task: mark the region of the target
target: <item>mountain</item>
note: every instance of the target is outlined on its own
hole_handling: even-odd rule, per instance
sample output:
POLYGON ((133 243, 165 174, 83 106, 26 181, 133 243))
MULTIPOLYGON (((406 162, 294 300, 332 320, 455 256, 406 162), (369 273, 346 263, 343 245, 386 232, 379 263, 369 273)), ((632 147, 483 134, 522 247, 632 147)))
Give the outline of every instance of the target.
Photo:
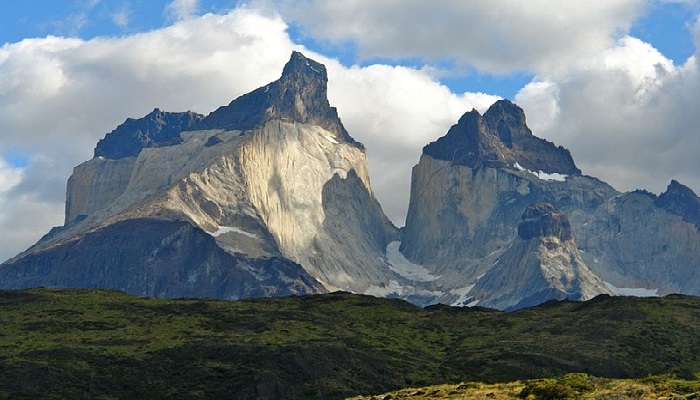
POLYGON ((204 116, 191 112, 167 112, 156 109, 139 119, 128 119, 97 143, 93 158, 76 167, 68 181, 64 226, 54 228, 30 248, 0 266, 0 290, 42 286, 112 288, 148 296, 237 298, 318 293, 340 290, 377 296, 402 298, 422 306, 438 303, 516 309, 555 299, 587 299, 601 293, 653 295, 676 293, 700 295, 700 197, 675 180, 661 196, 642 191, 620 193, 601 180, 581 174, 569 150, 533 135, 522 109, 508 100, 497 101, 482 115, 475 110, 465 113, 445 135, 426 145, 413 172, 406 226, 399 231, 384 214, 371 189, 364 146, 350 136, 328 99, 326 66, 293 51, 279 79, 242 96, 204 116))
POLYGON ((0 291, 0 349, 0 398, 119 398, 142 399, 200 398, 271 399, 338 399, 404 388, 463 381, 498 382, 550 377, 578 371, 609 378, 645 378, 652 374, 667 374, 691 380, 700 367, 700 299, 684 295, 646 299, 600 296, 586 302, 556 301, 514 312, 435 306, 422 309, 401 300, 340 293, 231 301, 192 299, 171 300, 137 297, 114 291, 74 289, 36 289, 21 291, 0 291))
POLYGON ((51 231, 32 247, 0 266, 0 288, 20 288, 32 286, 101 287, 124 290, 141 295, 173 297, 192 296, 235 298, 255 296, 315 293, 339 289, 361 292, 380 283, 403 279, 388 268, 384 258, 386 246, 397 238, 397 229, 389 222, 371 191, 364 147, 349 136, 328 100, 326 67, 295 51, 283 71, 280 79, 235 100, 205 117, 192 113, 168 113, 157 109, 140 119, 128 119, 97 144, 94 158, 76 167, 67 185, 66 224, 51 231))
MULTIPOLYGON (((699 199, 690 189, 674 181, 660 197, 641 191, 620 193, 604 182, 581 174, 568 150, 533 135, 527 125, 523 110, 508 100, 497 101, 482 115, 474 110, 463 115, 446 135, 424 147, 420 160, 413 170, 409 209, 400 247, 401 254, 411 263, 421 266, 429 274, 441 277, 434 282, 438 295, 433 301, 457 305, 488 304, 497 307, 515 307, 512 302, 498 302, 496 298, 505 297, 516 288, 525 288, 527 280, 540 273, 536 262, 544 257, 538 242, 528 242, 519 235, 518 221, 532 204, 542 202, 550 203, 569 221, 575 242, 561 241, 560 250, 570 256, 571 268, 588 265, 585 279, 596 288, 590 294, 606 292, 598 282, 603 281, 608 289, 618 294, 662 295, 672 293, 700 294, 700 235, 698 231, 699 199)), ((525 301, 522 305, 563 297, 562 291, 557 289, 535 296, 537 301, 525 301)), ((529 290, 543 290, 548 286, 541 283, 529 290)))
POLYGON ((600 294, 614 294, 585 264, 579 254, 568 219, 548 203, 536 203, 529 206, 523 214, 518 229, 518 235, 488 271, 478 281, 469 294, 477 299, 475 302, 481 306, 507 310, 533 306, 552 299, 589 300, 600 294))

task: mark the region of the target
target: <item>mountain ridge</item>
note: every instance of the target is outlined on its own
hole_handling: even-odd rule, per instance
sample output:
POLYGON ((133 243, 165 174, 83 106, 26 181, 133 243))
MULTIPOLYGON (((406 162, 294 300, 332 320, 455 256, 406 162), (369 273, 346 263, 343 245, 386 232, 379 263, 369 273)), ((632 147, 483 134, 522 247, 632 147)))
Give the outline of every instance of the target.
MULTIPOLYGON (((51 253, 73 266, 81 259, 84 267, 74 274, 95 277, 88 254, 105 254, 123 289, 124 268, 119 265, 120 249, 106 241, 94 241, 101 233, 124 221, 147 221, 165 226, 176 221, 192 227, 187 240, 198 241, 201 235, 212 235, 215 244, 203 258, 224 259, 251 285, 263 285, 234 293, 274 293, 258 269, 252 274, 258 282, 248 281, 251 265, 279 264, 280 293, 300 287, 307 293, 323 290, 340 290, 408 299, 421 306, 437 303, 472 305, 491 296, 481 290, 496 271, 501 271, 500 281, 511 281, 520 265, 532 271, 583 271, 574 281, 597 289, 585 293, 681 293, 700 294, 700 198, 675 180, 660 197, 640 192, 620 193, 604 182, 581 173, 567 149, 535 136, 527 125, 524 109, 507 100, 496 101, 483 115, 472 109, 441 137, 427 145, 413 170, 407 224, 399 231, 386 216, 372 191, 364 146, 349 135, 327 97, 327 73, 324 65, 293 51, 279 79, 235 99, 204 117, 193 113, 169 113, 156 109, 140 119, 128 119, 98 143, 94 157, 75 168, 67 184, 65 224, 52 230, 33 246, 0 266, 0 288, 18 288, 20 281, 75 286, 81 277, 62 274, 59 282, 52 271, 61 266, 39 267, 51 253), (527 209, 538 203, 552 204, 559 225, 528 224, 527 209), (539 242, 510 251, 522 230, 555 229, 546 241, 538 236, 547 232, 529 232, 539 242), (76 240, 97 246, 89 251, 73 246, 76 240), (65 245, 79 253, 64 254, 65 245)), ((521 282, 510 282, 522 292, 510 294, 519 299, 513 307, 530 297, 538 302, 569 295, 557 282, 538 279, 534 288, 525 288, 521 282)), ((141 255, 162 253, 168 245, 150 242, 148 252, 136 236, 120 246, 135 249, 134 258, 145 272, 154 261, 141 255)), ((172 293, 185 293, 190 282, 178 281, 172 293)), ((219 283, 210 280, 211 288, 200 287, 202 296, 209 296, 219 283)), ((141 294, 153 294, 147 286, 136 284, 141 294)), ((158 275, 167 280, 168 271, 158 268, 158 275)), ((499 285, 500 296, 510 289, 499 285)), ((226 266, 215 262, 221 272, 226 266)))

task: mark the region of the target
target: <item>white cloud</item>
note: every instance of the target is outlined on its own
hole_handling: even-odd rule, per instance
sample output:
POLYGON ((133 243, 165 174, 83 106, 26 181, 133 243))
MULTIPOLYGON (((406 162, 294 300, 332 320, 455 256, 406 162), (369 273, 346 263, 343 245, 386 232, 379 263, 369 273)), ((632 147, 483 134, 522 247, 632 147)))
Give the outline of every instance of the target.
POLYGON ((113 23, 123 29, 128 27, 131 14, 131 11, 127 5, 123 5, 121 8, 114 12, 112 12, 110 16, 113 23))
POLYGON ((326 60, 329 71, 329 97, 332 104, 337 107, 344 124, 351 134, 366 145, 368 152, 368 160, 373 188, 389 217, 399 225, 403 225, 408 206, 410 188, 411 170, 418 160, 423 146, 445 134, 447 130, 465 112, 475 108, 483 113, 498 97, 481 93, 466 93, 460 96, 451 93, 447 87, 437 84, 426 72, 402 67, 393 67, 385 65, 375 65, 364 68, 354 67, 347 69, 330 60, 326 60))
POLYGON ((165 7, 165 13, 170 19, 174 21, 178 21, 188 19, 194 17, 197 11, 199 4, 199 0, 173 0, 165 7))
POLYGON ((553 4, 551 0, 532 0, 468 1, 438 0, 427 2, 423 0, 396 0, 386 1, 364 0, 331 1, 321 0, 258 0, 257 4, 264 4, 282 10, 284 17, 300 25, 307 34, 317 39, 339 43, 350 41, 356 45, 361 57, 420 58, 426 60, 452 59, 488 72, 535 71, 549 70, 587 54, 595 53, 611 45, 620 33, 624 33, 643 10, 647 0, 566 1, 553 4))
POLYGON ((651 46, 635 38, 625 37, 614 47, 594 57, 582 60, 567 71, 547 77, 542 83, 527 85, 515 98, 535 120, 535 125, 541 127, 540 134, 570 149, 578 165, 585 173, 603 178, 621 191, 642 188, 658 192, 663 191, 670 180, 674 178, 696 189, 700 187, 700 159, 695 155, 700 153, 700 116, 697 112, 700 102, 696 94, 700 88, 700 74, 695 57, 678 67, 651 46))
POLYGON ((25 174, 22 168, 15 168, 0 158, 0 211, 0 258, 1 262, 27 247, 28 244, 36 240, 37 236, 46 233, 47 223, 57 223, 60 219, 61 205, 51 201, 47 202, 37 198, 28 193, 19 193, 15 190, 21 183, 25 174))

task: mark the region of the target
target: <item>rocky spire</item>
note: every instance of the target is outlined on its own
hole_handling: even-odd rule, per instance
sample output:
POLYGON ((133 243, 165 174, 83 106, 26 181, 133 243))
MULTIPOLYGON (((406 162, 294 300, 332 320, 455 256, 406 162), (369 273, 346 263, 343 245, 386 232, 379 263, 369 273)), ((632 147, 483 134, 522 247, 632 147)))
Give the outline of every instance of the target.
POLYGON ((198 130, 209 129, 246 130, 254 129, 271 120, 279 120, 320 126, 329 131, 334 133, 339 141, 353 144, 361 148, 363 146, 354 140, 343 127, 335 107, 331 107, 327 97, 327 85, 328 79, 325 66, 295 51, 285 66, 280 79, 234 100, 227 106, 220 107, 195 126, 198 130))
POLYGON ((672 180, 668 186, 666 191, 659 196, 655 202, 655 205, 671 213, 682 217, 687 222, 694 224, 699 231, 700 229, 700 199, 691 189, 675 180, 672 180))
POLYGON ((523 168, 533 171, 541 171, 547 173, 558 173, 568 175, 580 175, 581 171, 575 165, 569 151, 548 141, 534 136, 527 126, 524 111, 509 100, 499 100, 491 106, 483 116, 474 110, 463 115, 456 125, 452 126, 446 135, 426 146, 422 152, 434 158, 451 161, 458 165, 465 165, 473 168, 484 167, 513 167, 516 163, 523 168))

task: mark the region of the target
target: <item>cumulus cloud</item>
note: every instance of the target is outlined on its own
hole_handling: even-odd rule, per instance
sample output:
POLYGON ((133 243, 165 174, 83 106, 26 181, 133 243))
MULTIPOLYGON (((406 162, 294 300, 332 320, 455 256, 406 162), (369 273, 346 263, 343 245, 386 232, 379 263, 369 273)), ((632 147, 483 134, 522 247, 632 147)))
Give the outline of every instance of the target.
POLYGON ((156 107, 171 111, 193 110, 205 114, 241 95, 278 78, 292 50, 301 50, 329 67, 329 97, 352 135, 367 145, 372 178, 377 195, 396 222, 402 225, 407 207, 411 167, 417 160, 422 146, 440 136, 464 112, 474 107, 484 110, 496 97, 476 93, 456 95, 433 79, 431 71, 381 65, 366 67, 344 67, 336 61, 311 52, 292 42, 286 32, 287 26, 279 17, 240 7, 226 15, 210 15, 184 20, 164 29, 117 38, 99 38, 87 41, 54 37, 30 39, 0 47, 0 127, 0 155, 16 148, 31 155, 28 164, 3 197, 5 203, 12 202, 12 207, 0 207, 0 230, 11 233, 13 227, 23 220, 28 234, 13 239, 1 238, 0 258, 7 258, 24 249, 54 225, 61 224, 66 181, 74 166, 90 158, 96 142, 128 117, 141 117, 156 107))
POLYGON ((700 75, 696 57, 690 58, 684 65, 677 66, 648 44, 631 37, 623 37, 616 45, 597 56, 582 61, 566 71, 528 85, 519 92, 516 99, 534 119, 532 127, 538 127, 541 135, 571 149, 575 159, 584 172, 604 179, 620 190, 642 188, 658 192, 663 191, 670 180, 675 178, 695 188, 700 188, 700 159, 693 154, 700 154, 700 117, 696 110, 700 109, 700 103, 696 94, 700 88, 700 75))
POLYGON ((647 0, 613 0, 589 2, 558 2, 554 7, 550 0, 452 1, 397 0, 385 1, 363 0, 333 1, 317 0, 258 0, 257 4, 263 4, 282 11, 284 17, 301 26, 306 34, 316 39, 335 43, 350 42, 356 45, 361 58, 417 58, 431 60, 454 60, 490 73, 505 73, 515 71, 539 71, 552 69, 584 54, 592 54, 610 46, 621 32, 625 32, 643 10, 647 0))

